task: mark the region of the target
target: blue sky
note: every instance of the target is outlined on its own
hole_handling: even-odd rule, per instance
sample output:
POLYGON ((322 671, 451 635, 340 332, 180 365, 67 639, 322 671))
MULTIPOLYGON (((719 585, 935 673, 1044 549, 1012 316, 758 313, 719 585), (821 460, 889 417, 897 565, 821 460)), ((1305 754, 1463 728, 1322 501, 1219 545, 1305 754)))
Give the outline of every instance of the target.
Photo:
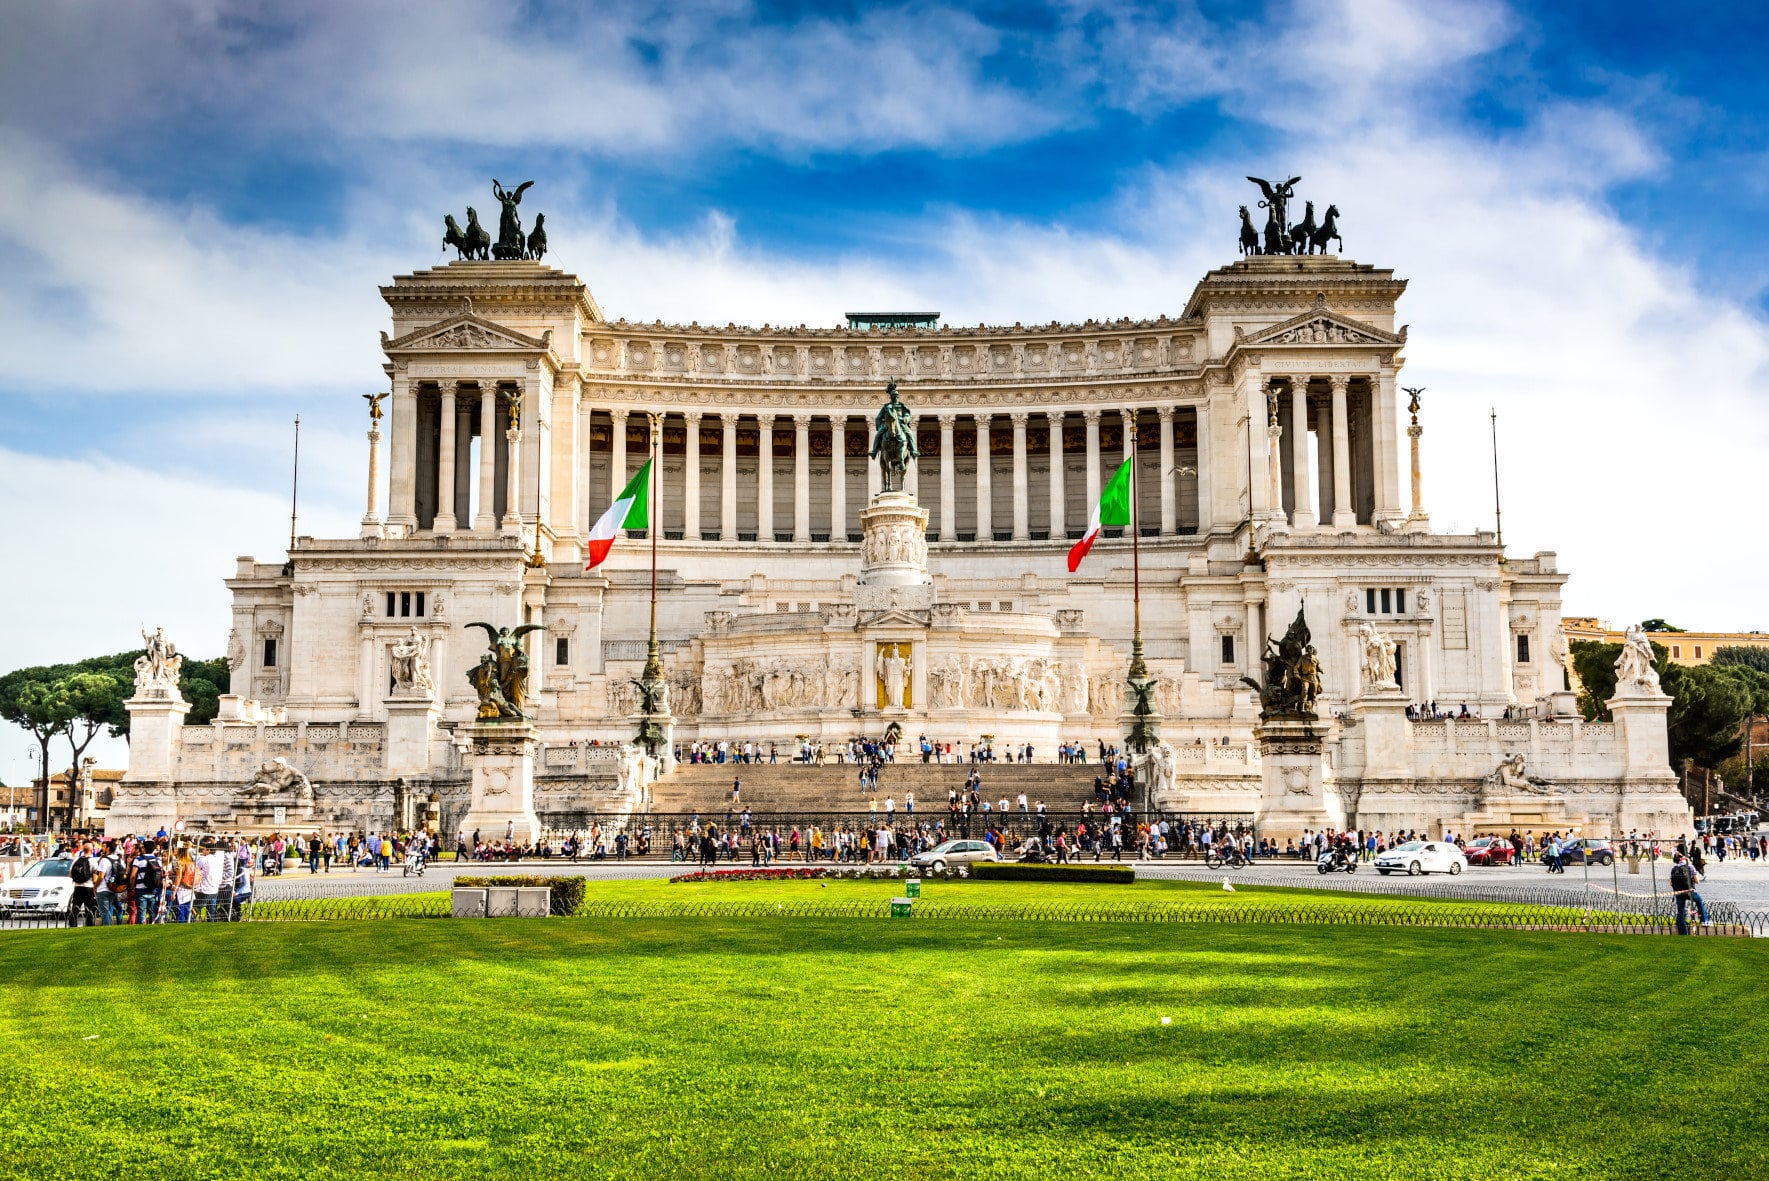
POLYGON ((1507 538, 1515 552, 1560 551, 1569 611, 1737 628, 1761 627, 1762 556, 1741 550, 1769 421, 1757 392, 1769 377, 1769 167, 1768 6, 1489 2, 1150 5, 476 4, 74 3, 0 7, 0 448, 4 610, 31 623, 0 638, 0 667, 126 647, 139 623, 165 622, 190 652, 220 651, 232 555, 274 555, 285 533, 289 419, 303 415, 304 531, 347 534, 360 510, 360 392, 378 387, 379 282, 438 260, 441 213, 489 203, 489 179, 538 181, 524 206, 547 212, 555 263, 584 277, 610 314, 638 319, 835 323, 849 307, 916 305, 963 324, 1176 313, 1204 269, 1229 262, 1245 174, 1302 173, 1302 196, 1340 205, 1348 255, 1407 276, 1408 381, 1427 386, 1427 503, 1440 527, 1488 524, 1486 412, 1498 408, 1506 456, 1507 538), (66 579, 70 537, 83 578, 66 579))

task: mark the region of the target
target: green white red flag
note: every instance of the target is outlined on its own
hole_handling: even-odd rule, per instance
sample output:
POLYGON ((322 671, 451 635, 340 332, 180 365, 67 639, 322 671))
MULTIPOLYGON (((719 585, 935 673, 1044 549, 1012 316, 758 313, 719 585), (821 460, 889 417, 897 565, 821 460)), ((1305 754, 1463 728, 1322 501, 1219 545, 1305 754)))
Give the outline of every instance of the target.
POLYGON ((649 458, 591 529, 588 541, 588 559, 586 570, 595 568, 607 558, 621 529, 643 529, 649 527, 649 490, 652 464, 649 458))
POLYGON ((1068 569, 1073 574, 1088 553, 1104 527, 1129 527, 1131 523, 1130 491, 1132 459, 1125 459, 1102 491, 1099 503, 1095 506, 1088 529, 1083 536, 1072 548, 1068 557, 1068 569))

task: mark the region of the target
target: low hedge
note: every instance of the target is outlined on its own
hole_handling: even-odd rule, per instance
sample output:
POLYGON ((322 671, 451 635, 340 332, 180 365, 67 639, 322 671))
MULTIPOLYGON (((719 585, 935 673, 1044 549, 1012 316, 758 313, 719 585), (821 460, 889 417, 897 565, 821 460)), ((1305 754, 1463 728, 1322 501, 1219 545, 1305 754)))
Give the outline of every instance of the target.
POLYGON ((1090 866, 1005 862, 978 862, 969 866, 973 879, 981 881, 991 880, 1042 881, 1084 884, 1127 884, 1135 881, 1135 869, 1128 865, 1094 865, 1090 866))
POLYGON ((481 876, 460 876, 454 879, 453 886, 465 888, 482 888, 495 886, 516 887, 546 887, 550 889, 550 913, 556 916, 570 916, 576 914, 582 905, 588 880, 582 876, 531 875, 481 876))

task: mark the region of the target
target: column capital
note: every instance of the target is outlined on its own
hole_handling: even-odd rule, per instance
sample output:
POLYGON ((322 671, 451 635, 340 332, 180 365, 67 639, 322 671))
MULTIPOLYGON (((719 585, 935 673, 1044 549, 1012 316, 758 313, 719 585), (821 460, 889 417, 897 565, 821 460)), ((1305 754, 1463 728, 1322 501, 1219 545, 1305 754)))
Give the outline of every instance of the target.
POLYGON ((1085 422, 1091 426, 1097 426, 1101 419, 1102 411, 1098 408, 1084 408, 1082 412, 1085 422))
POLYGON ((1156 412, 1161 422, 1166 423, 1172 421, 1176 413, 1176 408, 1168 405, 1156 407, 1156 412))
POLYGON ((1030 415, 1028 411, 1021 410, 1010 412, 1009 416, 1013 426, 1017 430, 1023 430, 1027 425, 1030 415))
POLYGON ((939 412, 936 415, 941 431, 949 431, 954 429, 958 414, 951 412, 939 412))
POLYGON ((698 426, 703 417, 703 412, 699 410, 683 410, 683 415, 684 419, 688 426, 693 427, 698 426))
POLYGON ((1305 391, 1311 379, 1311 375, 1303 374, 1288 374, 1285 378, 1293 391, 1305 391))
POLYGON ((816 415, 810 412, 793 412, 791 416, 797 430, 808 430, 811 423, 816 415))
POLYGON ((625 422, 628 418, 630 413, 627 409, 621 408, 616 408, 609 411, 612 419, 617 422, 625 422))
POLYGON ((1134 408, 1119 408, 1118 413, 1123 422, 1128 423, 1132 421, 1137 415, 1137 410, 1134 408))
POLYGON ((1350 375, 1337 374, 1329 376, 1330 389, 1336 395, 1345 392, 1349 385, 1350 375))

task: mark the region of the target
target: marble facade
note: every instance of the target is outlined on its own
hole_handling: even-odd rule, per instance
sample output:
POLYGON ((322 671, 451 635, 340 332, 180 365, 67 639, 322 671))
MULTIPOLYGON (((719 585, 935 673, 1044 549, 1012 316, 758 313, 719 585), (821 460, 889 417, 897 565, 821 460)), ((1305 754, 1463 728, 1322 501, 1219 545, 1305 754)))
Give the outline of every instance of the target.
POLYGON ((1130 538, 1106 534, 1076 575, 1064 565, 1105 479, 1136 445, 1145 646, 1171 760, 1158 803, 1170 809, 1259 814, 1267 792, 1256 741, 1257 705, 1246 686, 1267 633, 1305 608, 1323 657, 1322 775, 1347 820, 1426 828, 1496 814, 1491 775, 1513 749, 1569 788, 1561 814, 1608 831, 1626 813, 1668 831, 1688 818, 1652 751, 1650 706, 1606 724, 1498 720, 1565 688, 1557 652, 1562 574, 1551 552, 1506 559, 1492 533, 1434 534, 1417 494, 1402 503, 1410 438, 1396 394, 1407 330, 1395 321, 1405 283, 1390 271, 1329 256, 1248 258, 1206 274, 1176 317, 1063 324, 880 330, 608 322, 583 281, 539 262, 459 262, 398 277, 381 291, 393 319, 382 339, 391 412, 368 433, 371 489, 360 537, 298 539, 288 563, 240 558, 232 577, 231 709, 211 727, 178 727, 151 703, 137 717, 167 731, 166 750, 142 763, 141 790, 219 799, 245 762, 274 750, 292 755, 340 823, 378 816, 390 780, 438 797, 445 828, 480 804, 467 765, 476 702, 466 674, 483 646, 463 623, 545 624, 528 637, 540 818, 634 798, 590 744, 628 741, 646 640, 650 545, 628 537, 596 571, 583 570, 588 528, 650 452, 649 411, 662 417, 659 632, 678 744, 701 738, 843 741, 897 719, 909 735, 1032 743, 1042 760, 1063 740, 1118 743, 1130 641, 1130 538), (901 494, 883 494, 867 451, 872 413, 891 379, 914 412, 921 455, 901 494), (1395 690, 1370 703, 1361 676, 1366 626, 1391 640, 1395 690), (397 649, 422 641, 431 686, 419 695, 396 679, 397 649), (1408 722, 1405 701, 1469 708, 1478 722, 1408 722), (385 441, 386 498, 374 481, 385 441))

